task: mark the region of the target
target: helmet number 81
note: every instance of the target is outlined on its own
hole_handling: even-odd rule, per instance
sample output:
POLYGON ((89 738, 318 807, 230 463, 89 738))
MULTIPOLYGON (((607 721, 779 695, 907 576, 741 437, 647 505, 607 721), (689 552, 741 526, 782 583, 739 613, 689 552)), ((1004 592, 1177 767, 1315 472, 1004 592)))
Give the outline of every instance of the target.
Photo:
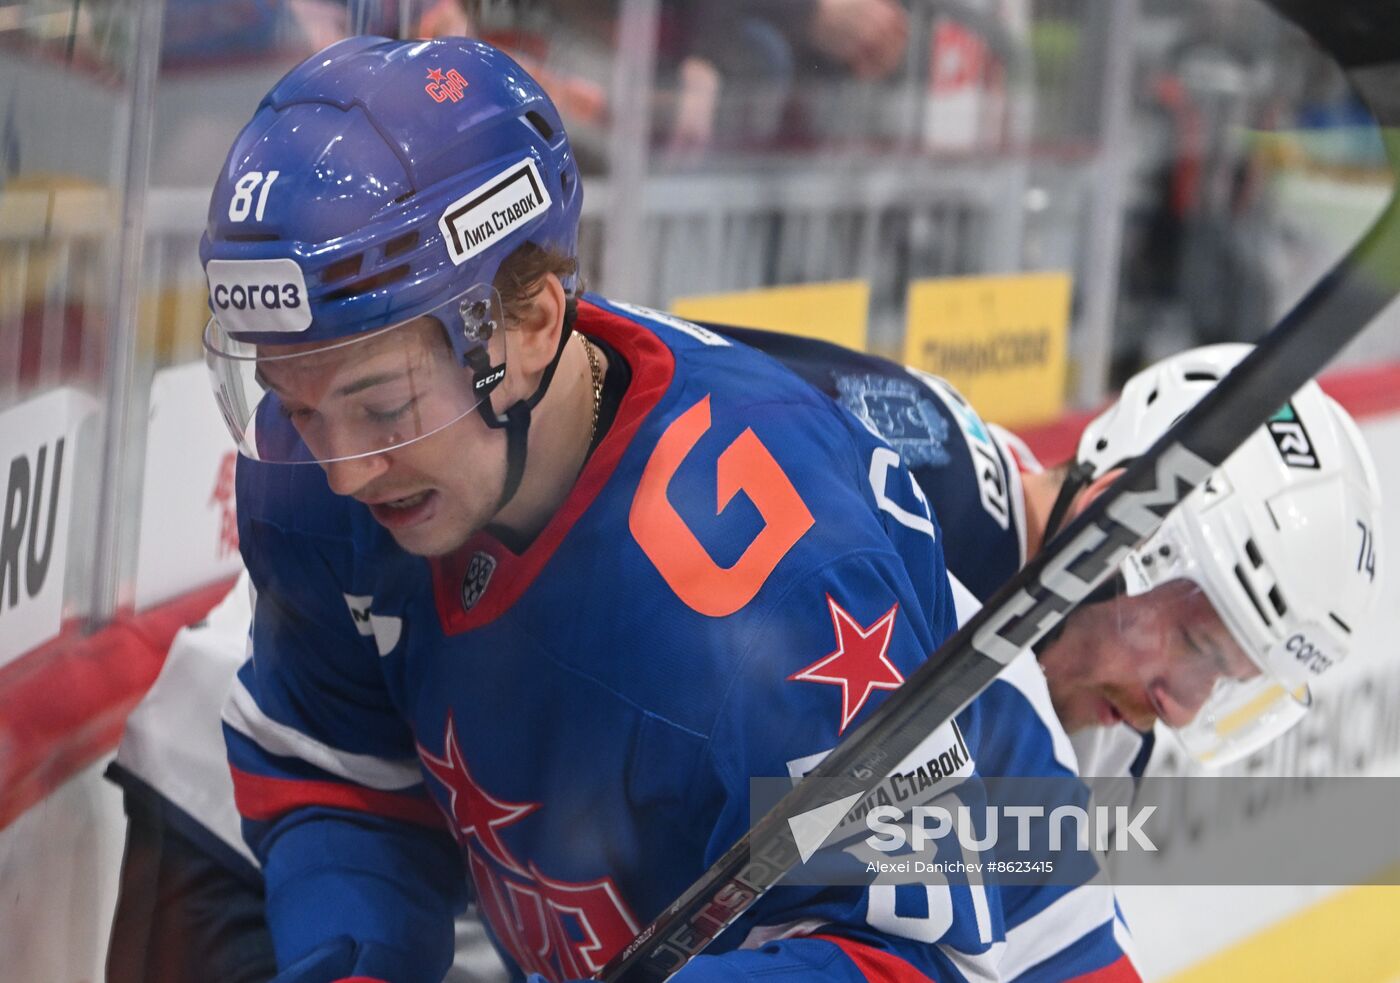
POLYGON ((280 173, 277 169, 265 173, 261 171, 250 171, 241 176, 236 183, 234 193, 229 205, 228 216, 231 221, 238 222, 246 220, 252 211, 257 222, 263 220, 269 192, 280 173), (257 200, 255 212, 253 208, 253 198, 257 191, 257 200))

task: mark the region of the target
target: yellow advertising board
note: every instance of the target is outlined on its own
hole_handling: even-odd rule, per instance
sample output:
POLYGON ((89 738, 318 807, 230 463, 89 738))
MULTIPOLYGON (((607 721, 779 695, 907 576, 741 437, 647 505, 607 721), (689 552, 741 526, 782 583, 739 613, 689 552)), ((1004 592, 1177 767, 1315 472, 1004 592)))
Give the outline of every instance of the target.
POLYGON ((866 346, 870 287, 864 280, 776 287, 732 293, 682 297, 673 301, 671 308, 676 315, 687 319, 762 329, 814 338, 861 350, 866 346))
POLYGON ((1071 278, 1062 272, 1018 275, 954 278, 917 281, 910 286, 904 360, 907 364, 948 379, 987 420, 1013 426, 1053 420, 1064 412, 1071 278))

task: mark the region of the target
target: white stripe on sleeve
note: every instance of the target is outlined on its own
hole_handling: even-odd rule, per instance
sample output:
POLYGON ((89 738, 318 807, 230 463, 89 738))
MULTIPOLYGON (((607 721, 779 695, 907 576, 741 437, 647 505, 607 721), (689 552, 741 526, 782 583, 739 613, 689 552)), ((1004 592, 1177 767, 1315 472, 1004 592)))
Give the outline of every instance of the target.
POLYGON ((1012 980, 1062 951, 1091 932, 1116 919, 1112 886, 1091 882, 1067 892, 1042 911, 1007 931, 1007 948, 1000 967, 1003 979, 1012 980))
POLYGON ((297 758, 334 775, 367 787, 384 791, 397 791, 420 785, 422 778, 417 759, 386 759, 343 751, 318 741, 292 727, 273 720, 264 713, 241 680, 236 678, 223 711, 224 722, 272 755, 297 758))

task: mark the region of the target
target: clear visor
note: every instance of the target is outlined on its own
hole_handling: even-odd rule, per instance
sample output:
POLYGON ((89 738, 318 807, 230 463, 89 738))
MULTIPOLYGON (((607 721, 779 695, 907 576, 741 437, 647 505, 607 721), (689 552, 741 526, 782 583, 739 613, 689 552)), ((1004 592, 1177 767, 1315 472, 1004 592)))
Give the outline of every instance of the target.
POLYGON ((1219 684, 1190 724, 1174 729, 1176 737, 1189 754, 1201 763, 1214 767, 1221 767, 1240 760, 1265 746, 1299 721, 1311 706, 1312 697, 1307 686, 1301 685, 1291 690, 1268 675, 1262 674, 1254 679, 1219 684))
POLYGON ((1122 697, 1127 706, 1116 708, 1127 721, 1141 728, 1156 719, 1166 724, 1193 759, 1213 767, 1221 767, 1253 753, 1295 724, 1312 704, 1308 687, 1297 679, 1288 680, 1269 670, 1270 660, 1261 640, 1253 646, 1243 628, 1231 617, 1228 603, 1216 603, 1194 558, 1202 544, 1188 548, 1181 529, 1169 519, 1156 536, 1123 565, 1126 595, 1114 600, 1119 635, 1136 664, 1135 680, 1122 697))
POLYGON ((442 321, 430 314, 348 339, 327 342, 255 344, 239 340, 224 329, 216 315, 207 325, 204 337, 205 356, 219 408, 241 453, 254 460, 282 463, 327 463, 369 456, 411 444, 457 422, 477 408, 505 375, 507 337, 498 293, 488 285, 477 285, 449 302, 460 314, 470 343, 464 359, 455 354, 442 321))

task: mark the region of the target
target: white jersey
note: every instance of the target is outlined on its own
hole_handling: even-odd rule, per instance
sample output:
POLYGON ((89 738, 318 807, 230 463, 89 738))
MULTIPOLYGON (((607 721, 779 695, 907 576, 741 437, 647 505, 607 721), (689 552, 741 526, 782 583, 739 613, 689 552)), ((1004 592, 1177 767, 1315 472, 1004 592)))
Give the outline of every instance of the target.
POLYGON ((1076 732, 1070 737, 1080 764, 1080 774, 1086 777, 1116 778, 1121 777, 1141 778, 1153 745, 1153 735, 1144 735, 1123 722, 1109 727, 1091 727, 1076 732))
POLYGON ((251 588, 245 571, 222 601, 200 623, 181 629, 176 635, 157 681, 129 718, 116 757, 117 768, 151 790, 194 822, 181 824, 181 831, 199 841, 199 829, 210 834, 202 846, 209 847, 208 838, 230 849, 249 864, 257 864, 241 835, 219 714, 236 672, 247 656, 251 606, 251 588))

